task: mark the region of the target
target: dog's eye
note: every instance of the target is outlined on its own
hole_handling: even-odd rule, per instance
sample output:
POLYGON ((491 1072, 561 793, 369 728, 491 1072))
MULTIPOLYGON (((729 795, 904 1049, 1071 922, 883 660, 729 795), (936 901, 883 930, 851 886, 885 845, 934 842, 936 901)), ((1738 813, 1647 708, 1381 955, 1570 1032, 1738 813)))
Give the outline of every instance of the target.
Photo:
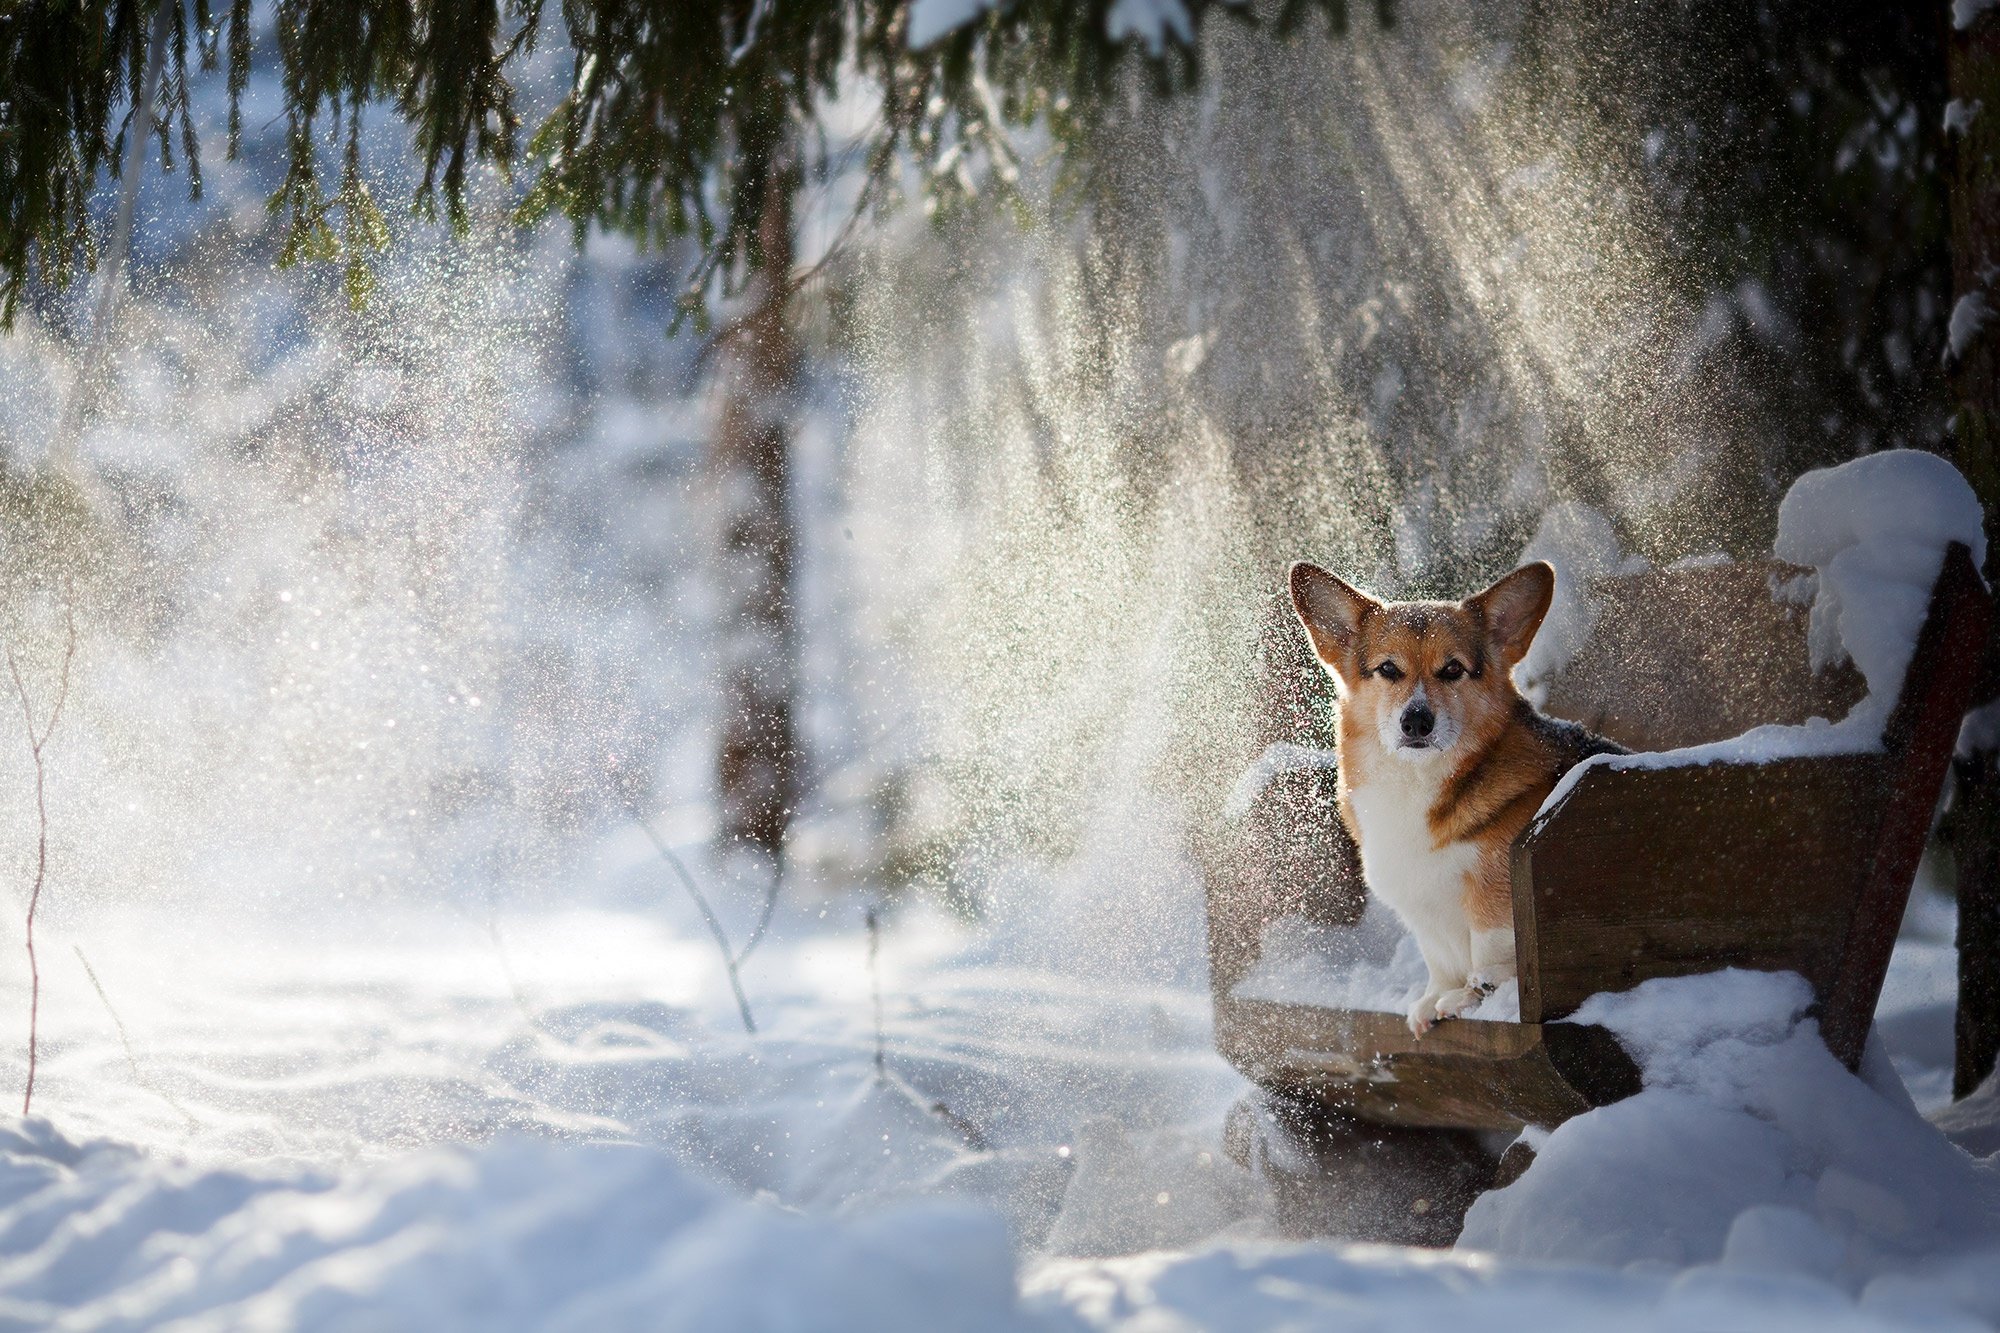
POLYGON ((1393 661, 1384 661, 1375 669, 1375 673, 1385 680, 1392 683, 1401 679, 1404 673, 1393 661))
POLYGON ((1458 680, 1464 676, 1465 670, 1461 663, 1454 659, 1446 662, 1436 673, 1438 679, 1449 682, 1458 680))

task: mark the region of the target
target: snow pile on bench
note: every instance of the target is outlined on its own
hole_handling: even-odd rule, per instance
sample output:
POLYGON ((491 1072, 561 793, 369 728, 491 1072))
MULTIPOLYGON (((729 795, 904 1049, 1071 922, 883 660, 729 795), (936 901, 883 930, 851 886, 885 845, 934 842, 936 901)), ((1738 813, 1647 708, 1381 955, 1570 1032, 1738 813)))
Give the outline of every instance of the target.
POLYGON ((1865 1080, 1850 1073, 1827 1051, 1811 1018, 1812 990, 1798 975, 1728 970, 1703 976, 1651 980, 1630 991, 1593 997, 1570 1020, 1611 1029, 1641 1064, 1646 1086, 1637 1096, 1575 1117, 1549 1133, 1531 1133, 1538 1156, 1518 1182, 1478 1199, 1469 1213, 1459 1248, 1568 1263, 1716 1265, 1715 1280, 1777 1275, 1797 1282, 1800 1296, 1837 1308, 1836 1296, 1861 1296, 1861 1306, 1963 1321, 1965 1308, 2000 1317, 2000 1287, 1994 1284, 1995 1246, 2000 1244, 2000 1171, 1993 1160, 1975 1162, 1917 1113, 1877 1047, 1864 1062, 1865 1080))
POLYGON ((1975 568, 1984 564, 1985 545, 1980 504, 1963 476, 1944 458, 1919 451, 1895 449, 1800 476, 1781 504, 1774 553, 1779 559, 1819 570, 1819 591, 1812 610, 1810 644, 1816 668, 1850 658, 1869 683, 1869 703, 1879 702, 1878 729, 1898 693, 1946 546, 1957 541, 1970 547, 1975 568))
MULTIPOLYGON (((1781 503, 1774 555, 1781 560, 1815 568, 1817 585, 1809 629, 1809 646, 1816 668, 1851 659, 1866 681, 1869 693, 1838 723, 1816 718, 1795 726, 1765 725, 1724 741, 1656 753, 1596 756, 1569 771, 1541 807, 1538 817, 1556 808, 1589 768, 1642 769, 1725 763, 1756 763, 1801 756, 1874 752, 1880 749, 1883 729, 1896 702, 1947 546, 1955 541, 1969 547, 1975 568, 1983 564, 1986 546, 1978 500, 1960 473, 1944 458, 1921 451, 1893 449, 1800 476, 1781 503)), ((1689 681, 1689 688, 1728 689, 1728 681, 1689 681)))
MULTIPOLYGON (((1428 974, 1415 940, 1386 905, 1371 896, 1360 921, 1351 928, 1326 928, 1299 916, 1283 916, 1269 923, 1263 932, 1257 964, 1232 989, 1233 998, 1329 1008, 1405 1014, 1425 990, 1428 974)), ((1511 978, 1464 1017, 1469 1020, 1514 1022, 1519 1020, 1518 983, 1511 978)))

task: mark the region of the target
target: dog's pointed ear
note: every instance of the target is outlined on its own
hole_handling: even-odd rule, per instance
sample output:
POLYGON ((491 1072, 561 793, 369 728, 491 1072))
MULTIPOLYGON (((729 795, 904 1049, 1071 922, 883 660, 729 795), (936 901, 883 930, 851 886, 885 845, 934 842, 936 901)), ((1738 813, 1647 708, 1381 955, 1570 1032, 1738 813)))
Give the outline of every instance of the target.
POLYGON ((1556 578, 1553 566, 1539 560, 1512 571, 1483 592, 1465 601, 1466 608, 1478 614, 1485 625, 1489 648, 1504 668, 1509 670, 1525 656, 1552 603, 1556 578))
POLYGON ((1289 581, 1293 606, 1308 635, 1318 661, 1338 672, 1346 672, 1361 623, 1367 616, 1380 609, 1380 603, 1324 569, 1306 562, 1297 562, 1290 567, 1289 581))

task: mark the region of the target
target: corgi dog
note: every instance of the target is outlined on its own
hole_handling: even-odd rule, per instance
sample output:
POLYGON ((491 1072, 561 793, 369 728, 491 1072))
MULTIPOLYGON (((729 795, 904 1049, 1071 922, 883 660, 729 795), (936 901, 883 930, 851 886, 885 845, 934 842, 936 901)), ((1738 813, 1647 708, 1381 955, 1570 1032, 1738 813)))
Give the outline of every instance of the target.
POLYGON ((1529 563, 1463 602, 1384 602, 1314 565, 1300 562, 1289 570, 1292 602, 1318 660, 1333 678, 1339 700, 1337 786, 1340 815, 1359 846, 1365 883, 1399 916, 1416 940, 1427 967, 1429 984, 1407 1016, 1414 1035, 1470 1010, 1516 972, 1511 885, 1511 846, 1565 771, 1589 755, 1625 750, 1573 724, 1546 717, 1520 696, 1512 677, 1551 606, 1556 574, 1546 562, 1529 563))

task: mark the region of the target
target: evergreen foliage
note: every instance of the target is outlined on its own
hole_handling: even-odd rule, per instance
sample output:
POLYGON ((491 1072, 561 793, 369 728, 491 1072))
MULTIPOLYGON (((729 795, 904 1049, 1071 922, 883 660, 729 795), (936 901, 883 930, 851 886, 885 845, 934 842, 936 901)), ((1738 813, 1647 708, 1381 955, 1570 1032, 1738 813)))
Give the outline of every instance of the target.
MULTIPOLYGON (((156 4, 125 0, 94 4, 25 0, 0 11, 0 327, 10 326, 32 268, 55 287, 67 285, 79 267, 95 263, 95 236, 88 204, 100 170, 119 171, 133 129, 131 110, 140 104, 156 4)), ((198 143, 188 100, 190 49, 200 70, 217 67, 224 30, 208 0, 192 0, 169 11, 162 78, 150 123, 137 131, 155 138, 162 166, 173 168, 177 130, 191 196, 200 197, 201 185, 198 143)), ((231 0, 227 37, 232 105, 241 94, 249 63, 248 0, 231 0)))
POLYGON ((1678 259, 1689 290, 1735 296, 1729 354, 1756 389, 1768 417, 1765 467, 1775 489, 1801 471, 1880 447, 1939 445, 1948 413, 1941 356, 1951 289, 1946 182, 1945 6, 1821 0, 1531 0, 1519 73, 1554 120, 1599 126, 1598 144, 1623 146, 1662 240, 1678 259))
MULTIPOLYGON (((815 111, 850 78, 864 80, 878 106, 865 147, 870 170, 863 205, 882 202, 903 155, 918 166, 928 206, 946 212, 988 184, 1004 189, 1015 174, 1000 126, 1042 120, 1061 146, 1118 90, 1124 68, 1142 69, 1161 90, 1186 87, 1196 79, 1200 24, 1215 9, 1254 22, 1248 7, 1188 0, 1156 44, 1107 25, 1115 0, 1019 0, 993 7, 917 51, 908 48, 909 0, 564 0, 554 15, 545 0, 277 0, 276 27, 289 138, 288 171, 270 206, 286 221, 281 263, 345 256, 352 299, 367 295, 367 252, 386 244, 389 229, 361 169, 361 110, 384 104, 407 124, 423 173, 414 208, 464 225, 467 173, 482 163, 523 182, 522 220, 562 213, 580 235, 599 225, 654 243, 693 237, 703 257, 684 294, 685 311, 700 315, 712 296, 737 290, 762 263, 755 227, 766 190, 828 164, 828 145, 812 133, 815 111), (575 57, 570 92, 526 135, 510 72, 538 40, 564 40, 575 57)), ((148 59, 148 31, 160 4, 171 4, 170 42, 152 125, 163 166, 174 163, 176 129, 191 191, 199 194, 199 145, 188 107, 189 71, 226 65, 231 107, 228 152, 236 151, 252 53, 250 0, 231 0, 225 17, 206 0, 16 0, 0 17, 0 323, 10 323, 32 274, 60 289, 95 258, 90 198, 101 171, 126 152, 148 59)), ((1283 27, 1320 12, 1337 32, 1347 24, 1346 0, 1287 0, 1275 15, 1283 27)))

